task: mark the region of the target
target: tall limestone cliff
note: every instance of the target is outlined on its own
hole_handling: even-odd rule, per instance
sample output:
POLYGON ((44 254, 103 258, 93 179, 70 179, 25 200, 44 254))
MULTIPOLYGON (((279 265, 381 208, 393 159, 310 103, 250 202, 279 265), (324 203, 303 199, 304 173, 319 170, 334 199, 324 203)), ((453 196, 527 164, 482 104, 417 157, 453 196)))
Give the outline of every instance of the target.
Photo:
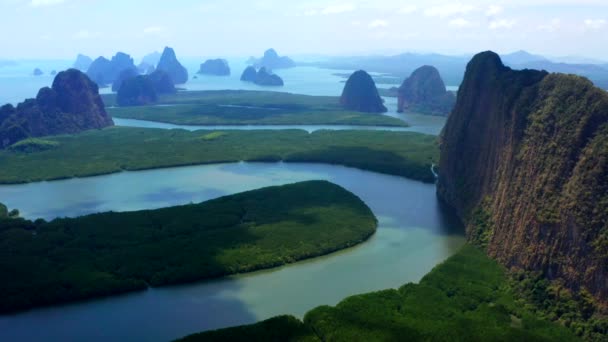
POLYGON ((35 99, 29 99, 15 107, 9 104, 0 107, 0 149, 27 138, 68 133, 76 133, 90 129, 97 129, 113 125, 113 121, 106 112, 105 108, 98 91, 98 86, 83 73, 75 69, 71 69, 59 73, 55 78, 51 88, 46 87, 41 89, 35 99))
POLYGON ((166 72, 171 78, 174 84, 183 84, 187 82, 189 78, 187 69, 179 62, 173 49, 169 47, 165 47, 157 66, 156 69, 166 72))
POLYGON ((463 83, 459 89, 457 103, 442 134, 438 189, 439 196, 454 208, 466 224, 468 239, 486 247, 490 255, 510 268, 541 272, 545 277, 559 282, 574 291, 586 290, 605 303, 608 299, 608 94, 582 77, 529 70, 515 71, 503 65, 497 54, 485 52, 474 57, 468 65, 463 83))
POLYGON ((348 110, 373 113, 382 113, 387 112, 387 108, 383 105, 383 100, 380 96, 374 81, 368 73, 362 70, 360 70, 353 73, 346 82, 340 100, 341 105, 348 110))

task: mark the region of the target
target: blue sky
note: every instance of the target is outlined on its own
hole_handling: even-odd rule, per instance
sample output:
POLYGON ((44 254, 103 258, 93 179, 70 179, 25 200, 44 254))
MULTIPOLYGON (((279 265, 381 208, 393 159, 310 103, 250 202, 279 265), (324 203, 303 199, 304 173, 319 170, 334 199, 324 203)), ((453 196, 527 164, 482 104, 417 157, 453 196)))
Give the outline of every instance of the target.
POLYGON ((584 56, 608 60, 608 0, 552 0, 466 1, 440 0, 406 1, 382 0, 307 1, 281 0, 175 0, 171 1, 81 0, 0 0, 1 58, 72 58, 80 52, 93 56, 110 55, 120 50, 138 57, 168 45, 173 46, 180 56, 215 56, 222 57, 260 55, 266 48, 273 47, 283 54, 323 54, 340 55, 382 53, 386 54, 413 51, 461 54, 491 49, 501 53, 522 49, 551 56, 584 56))

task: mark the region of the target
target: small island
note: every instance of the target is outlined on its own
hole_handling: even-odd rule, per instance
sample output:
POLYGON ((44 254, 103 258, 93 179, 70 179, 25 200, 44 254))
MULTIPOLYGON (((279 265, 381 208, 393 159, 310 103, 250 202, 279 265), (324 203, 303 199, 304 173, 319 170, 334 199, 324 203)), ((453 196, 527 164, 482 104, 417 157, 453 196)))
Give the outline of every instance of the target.
POLYGON ((127 53, 119 52, 110 60, 102 56, 95 59, 86 72, 90 79, 94 81, 99 87, 106 87, 114 83, 120 76, 124 72, 129 69, 137 73, 137 68, 135 67, 133 59, 127 53))
POLYGON ((372 77, 366 72, 362 70, 360 70, 353 73, 346 82, 340 101, 343 107, 348 110, 371 113, 382 113, 387 112, 387 108, 384 105, 383 100, 380 96, 372 77))
POLYGON ((423 66, 414 71, 411 76, 404 81, 397 91, 398 101, 398 112, 404 112, 406 109, 417 113, 433 115, 447 116, 452 110, 456 102, 456 97, 453 92, 448 92, 438 70, 432 66, 423 66))
POLYGON ((241 81, 250 82, 260 86, 283 86, 284 82, 278 75, 274 74, 265 67, 261 67, 258 71, 255 67, 250 66, 245 69, 241 77, 241 81))
POLYGON ((0 263, 0 273, 5 276, 0 284, 0 313, 7 313, 43 306, 112 295, 166 285, 187 283, 275 267, 327 254, 362 243, 375 233, 378 220, 361 199, 337 185, 324 181, 309 181, 287 185, 265 188, 228 196, 201 203, 159 209, 117 213, 112 212, 89 215, 76 218, 61 218, 49 222, 0 217, 0 245, 3 251, 11 250, 0 263))
POLYGON ((198 74, 206 75, 219 76, 229 76, 231 73, 231 71, 227 60, 223 59, 210 59, 201 64, 198 74))
POLYGON ((290 58, 285 56, 281 56, 273 49, 269 49, 265 51, 265 52, 263 57, 258 59, 254 58, 250 58, 249 63, 258 68, 264 67, 270 69, 279 69, 292 68, 296 66, 296 63, 290 58))
POLYGON ((39 68, 35 68, 32 74, 35 76, 40 76, 44 75, 44 72, 39 68))

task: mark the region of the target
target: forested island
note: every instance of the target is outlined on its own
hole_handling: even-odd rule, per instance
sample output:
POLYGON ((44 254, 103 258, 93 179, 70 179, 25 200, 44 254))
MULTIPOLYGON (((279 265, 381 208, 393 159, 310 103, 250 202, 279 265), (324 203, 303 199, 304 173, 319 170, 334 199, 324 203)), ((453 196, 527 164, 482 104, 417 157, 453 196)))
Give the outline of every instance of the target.
POLYGON ((260 189, 224 197, 201 203, 151 210, 118 213, 112 212, 95 214, 74 218, 62 218, 47 222, 41 219, 33 221, 11 217, 4 213, 5 206, 0 206, 0 274, 4 275, 0 287, 0 314, 37 307, 145 289, 150 287, 191 282, 274 267, 325 254, 353 246, 368 239, 376 231, 377 221, 372 212, 358 197, 337 185, 324 181, 309 181, 294 184, 260 189))
POLYGON ((0 183, 21 183, 98 175, 131 170, 139 170, 178 166, 242 161, 287 162, 313 162, 343 165, 383 173, 401 176, 430 183, 436 180, 431 171, 431 165, 438 162, 439 149, 436 136, 407 132, 373 131, 320 131, 309 133, 303 130, 257 130, 195 131, 118 127, 107 129, 26 141, 28 149, 11 149, 0 151, 0 183))
MULTIPOLYGON (((371 115, 351 110, 346 110, 341 106, 339 97, 325 96, 313 96, 276 92, 223 90, 221 91, 191 91, 155 96, 154 105, 162 104, 163 106, 147 106, 131 108, 117 107, 108 108, 109 115, 119 118, 146 120, 184 125, 340 125, 381 126, 396 126, 407 127, 406 123, 396 118, 380 115, 371 115)), ((107 106, 114 106, 117 102, 116 95, 108 94, 102 96, 107 106)), ((135 100, 140 98, 135 96, 135 100)))

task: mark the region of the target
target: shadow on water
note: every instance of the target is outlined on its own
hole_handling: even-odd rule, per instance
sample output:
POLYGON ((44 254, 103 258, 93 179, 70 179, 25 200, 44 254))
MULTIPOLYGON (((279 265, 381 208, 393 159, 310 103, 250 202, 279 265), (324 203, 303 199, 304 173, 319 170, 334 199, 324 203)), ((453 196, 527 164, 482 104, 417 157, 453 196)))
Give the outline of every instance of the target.
POLYGON ((34 310, 10 316, 0 316, 0 340, 7 341, 167 341, 200 331, 256 322, 256 318, 241 301, 229 295, 240 290, 238 283, 228 280, 209 281, 206 286, 176 286, 161 288, 153 288, 146 291, 79 303, 34 310))

